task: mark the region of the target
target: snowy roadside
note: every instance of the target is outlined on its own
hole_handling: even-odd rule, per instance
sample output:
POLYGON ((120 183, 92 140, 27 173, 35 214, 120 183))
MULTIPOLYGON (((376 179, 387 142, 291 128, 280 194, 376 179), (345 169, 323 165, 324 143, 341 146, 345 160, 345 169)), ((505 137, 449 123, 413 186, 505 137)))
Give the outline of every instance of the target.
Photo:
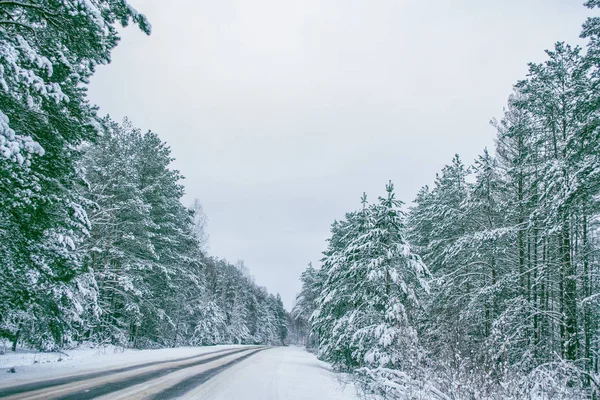
POLYGON ((276 347, 260 352, 256 355, 226 370, 184 396, 183 399, 226 400, 234 399, 255 400, 269 400, 273 399, 300 400, 325 399, 330 400, 357 400, 361 398, 356 389, 352 376, 335 372, 328 364, 317 359, 315 355, 308 352, 302 347, 290 346, 288 347, 276 347))
POLYGON ((77 374, 131 366, 143 363, 159 361, 165 361, 208 353, 224 349, 245 347, 241 345, 220 345, 216 346, 167 348, 163 349, 143 350, 126 349, 112 346, 80 348, 61 352, 40 352, 24 350, 11 351, 0 346, 0 351, 4 351, 4 354, 0 354, 0 386, 4 386, 22 383, 29 381, 48 379, 77 374), (8 372, 14 367, 15 373, 8 372))

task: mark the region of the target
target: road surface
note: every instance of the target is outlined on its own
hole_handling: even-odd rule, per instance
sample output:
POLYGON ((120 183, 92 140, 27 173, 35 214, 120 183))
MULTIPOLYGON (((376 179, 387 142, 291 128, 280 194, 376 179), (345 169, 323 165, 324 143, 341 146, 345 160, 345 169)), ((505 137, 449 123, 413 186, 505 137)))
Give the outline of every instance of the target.
MULTIPOLYGON (((119 400, 124 399, 152 399, 261 400, 301 400, 318 399, 329 400, 356 399, 353 385, 344 382, 341 376, 331 371, 326 364, 319 361, 313 355, 298 347, 237 346, 209 349, 180 357, 117 365, 101 369, 89 369, 79 373, 71 373, 50 377, 46 374, 44 379, 33 379, 0 381, 0 399, 61 399, 68 400, 103 399, 119 400)), ((48 373, 52 366, 43 366, 48 373)))

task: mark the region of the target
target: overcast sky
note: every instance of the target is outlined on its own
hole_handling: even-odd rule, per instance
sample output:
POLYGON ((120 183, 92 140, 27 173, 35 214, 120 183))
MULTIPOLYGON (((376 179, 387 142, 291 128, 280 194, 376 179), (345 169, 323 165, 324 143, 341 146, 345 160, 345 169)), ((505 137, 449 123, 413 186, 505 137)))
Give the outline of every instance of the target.
POLYGON ((288 310, 301 286, 298 278, 310 260, 317 265, 333 220, 358 207, 363 190, 373 199, 382 194, 389 178, 395 183, 398 197, 409 204, 421 186, 432 183, 436 173, 458 152, 469 164, 485 146, 493 147, 492 117, 500 117, 513 83, 525 76, 528 61, 543 62, 545 52, 557 39, 577 44, 581 25, 590 12, 581 5, 584 0, 374 0, 170 0, 129 0, 132 5, 149 17, 154 29, 149 38, 136 29, 125 29, 110 65, 100 67, 91 82, 90 99, 117 120, 127 115, 139 128, 153 130, 171 146, 176 167, 185 175, 186 206, 199 197, 209 217, 210 253, 234 262, 243 259, 258 283, 281 295, 288 310))

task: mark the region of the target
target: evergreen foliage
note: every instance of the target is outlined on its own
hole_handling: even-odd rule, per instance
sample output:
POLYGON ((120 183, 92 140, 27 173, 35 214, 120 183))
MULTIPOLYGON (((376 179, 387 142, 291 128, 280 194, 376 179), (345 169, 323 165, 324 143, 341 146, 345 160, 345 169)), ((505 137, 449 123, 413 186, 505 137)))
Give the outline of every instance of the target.
MULTIPOLYGON (((303 286, 293 315, 300 323, 310 309, 310 332, 318 341, 319 356, 341 369, 353 371, 367 392, 386 398, 401 399, 439 398, 514 399, 597 399, 600 394, 600 302, 600 137, 598 84, 600 77, 600 18, 592 17, 584 24, 582 36, 589 39, 587 51, 560 42, 547 52, 547 61, 529 65, 529 75, 515 86, 502 119, 493 123, 497 131, 495 155, 485 149, 470 167, 465 165, 457 154, 436 177, 433 187, 422 187, 404 219, 388 187, 388 197, 370 206, 363 197, 363 209, 347 214, 345 220, 333 222, 328 248, 318 271, 310 267, 302 276, 303 286)), ((591 0, 586 3, 589 8, 600 7, 599 1, 591 0)))
POLYGON ((73 346, 85 341, 139 347, 241 343, 281 344, 287 335, 287 317, 279 296, 271 295, 226 261, 213 259, 206 254, 206 218, 198 201, 190 211, 180 203, 184 192, 179 172, 170 168, 170 150, 154 132, 142 133, 127 120, 120 124, 97 117, 96 108, 86 101, 86 86, 97 65, 110 63, 110 53, 119 41, 116 25, 136 24, 143 32, 150 34, 150 23, 124 0, 26 0, 0 2, 0 243, 0 336, 16 344, 47 350, 73 346))

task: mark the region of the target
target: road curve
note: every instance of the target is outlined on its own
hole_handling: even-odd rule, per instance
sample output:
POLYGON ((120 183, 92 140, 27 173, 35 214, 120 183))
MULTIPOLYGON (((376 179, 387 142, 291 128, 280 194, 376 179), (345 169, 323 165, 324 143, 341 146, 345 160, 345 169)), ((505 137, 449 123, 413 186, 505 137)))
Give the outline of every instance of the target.
POLYGON ((5 387, 0 387, 0 398, 7 399, 48 399, 81 400, 101 398, 106 399, 168 399, 183 396, 222 371, 268 348, 257 346, 248 346, 243 348, 225 349, 203 354, 166 361, 158 361, 104 371, 96 372, 5 387))

